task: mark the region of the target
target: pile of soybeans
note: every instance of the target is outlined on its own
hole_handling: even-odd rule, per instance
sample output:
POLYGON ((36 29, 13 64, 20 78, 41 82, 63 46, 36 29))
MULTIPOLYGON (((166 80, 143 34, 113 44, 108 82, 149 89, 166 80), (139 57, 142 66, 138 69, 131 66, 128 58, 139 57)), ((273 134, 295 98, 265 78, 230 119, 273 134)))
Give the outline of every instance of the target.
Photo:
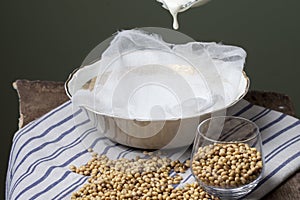
POLYGON ((200 147, 194 156, 192 164, 192 169, 195 176, 203 183, 210 186, 226 188, 233 188, 240 187, 249 183, 255 180, 261 175, 263 167, 262 157, 260 152, 254 147, 250 147, 248 144, 242 143, 217 143, 209 145, 202 147, 200 147))
MULTIPOLYGON (((157 200, 186 199, 199 200, 218 199, 204 191, 197 183, 187 184, 182 187, 175 187, 181 182, 182 178, 181 173, 184 173, 190 166, 190 161, 188 160, 183 163, 177 160, 173 161, 165 157, 161 157, 148 152, 144 152, 146 158, 137 157, 134 159, 127 159, 123 158, 115 160, 110 160, 106 155, 99 155, 96 153, 92 153, 92 159, 86 164, 80 167, 70 166, 70 170, 76 173, 89 176, 88 183, 84 184, 80 189, 72 194, 71 199, 90 200, 121 200, 125 199, 130 200, 157 200)), ((91 152, 94 150, 90 149, 88 150, 91 152)))

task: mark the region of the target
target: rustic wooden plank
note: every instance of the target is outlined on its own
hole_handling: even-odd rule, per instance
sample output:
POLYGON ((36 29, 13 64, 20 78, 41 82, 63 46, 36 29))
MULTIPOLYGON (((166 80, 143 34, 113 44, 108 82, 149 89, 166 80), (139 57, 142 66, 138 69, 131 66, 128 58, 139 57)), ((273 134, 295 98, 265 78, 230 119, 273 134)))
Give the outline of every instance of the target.
POLYGON ((295 116, 295 110, 292 102, 289 96, 279 93, 267 91, 249 91, 244 98, 253 104, 268 108, 274 110, 293 116, 295 116))
MULTIPOLYGON (((12 84, 17 91, 19 96, 20 108, 20 121, 19 126, 22 127, 31 121, 38 118, 69 99, 68 98, 64 89, 64 82, 41 81, 17 80, 12 84)), ((295 116, 295 111, 291 99, 286 95, 274 92, 260 91, 249 91, 245 98, 245 99, 254 104, 282 112, 290 115, 295 116)), ((262 200, 282 200, 284 199, 289 200, 300 199, 300 170, 297 173, 293 175, 285 181, 270 193, 265 196, 262 200)))
POLYGON ((23 127, 23 126, 45 114, 54 108, 60 105, 69 99, 66 94, 64 88, 64 82, 45 81, 41 81, 17 80, 13 84, 13 86, 17 91, 19 98, 19 115, 20 113, 19 122, 19 128, 23 127))

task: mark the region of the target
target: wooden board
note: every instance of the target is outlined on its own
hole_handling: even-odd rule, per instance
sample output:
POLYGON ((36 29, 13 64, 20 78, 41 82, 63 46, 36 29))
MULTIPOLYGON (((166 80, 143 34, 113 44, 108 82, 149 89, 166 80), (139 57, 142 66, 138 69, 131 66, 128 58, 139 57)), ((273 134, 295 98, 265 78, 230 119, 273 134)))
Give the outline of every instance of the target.
MULTIPOLYGON (((19 126, 20 128, 43 115, 64 102, 68 100, 67 96, 64 89, 64 82, 41 81, 17 80, 13 83, 13 87, 17 90, 19 97, 20 107, 20 111, 19 126)), ((295 111, 291 99, 286 95, 278 93, 273 92, 261 91, 249 91, 245 98, 245 99, 254 104, 282 112, 290 115, 295 116, 295 111)), ((298 171, 270 193, 265 196, 262 200, 289 200, 300 199, 300 171, 298 171)))
POLYGON ((19 120, 19 128, 23 127, 23 126, 45 114, 54 108, 69 100, 65 92, 64 87, 64 82, 42 81, 34 81, 22 80, 18 80, 13 83, 13 87, 17 90, 19 98, 19 111, 20 115, 19 120))

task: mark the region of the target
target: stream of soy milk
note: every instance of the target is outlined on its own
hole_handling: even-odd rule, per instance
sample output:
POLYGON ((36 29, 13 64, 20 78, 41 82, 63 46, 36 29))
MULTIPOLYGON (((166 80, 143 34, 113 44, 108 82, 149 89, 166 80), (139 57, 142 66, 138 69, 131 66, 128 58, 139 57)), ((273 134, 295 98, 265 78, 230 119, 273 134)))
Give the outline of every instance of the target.
POLYGON ((210 0, 157 0, 157 1, 162 3, 164 8, 166 8, 171 14, 173 18, 173 28, 177 30, 179 27, 177 16, 179 12, 182 12, 192 7, 200 6, 208 2, 210 0), (189 5, 187 6, 184 5, 189 5))

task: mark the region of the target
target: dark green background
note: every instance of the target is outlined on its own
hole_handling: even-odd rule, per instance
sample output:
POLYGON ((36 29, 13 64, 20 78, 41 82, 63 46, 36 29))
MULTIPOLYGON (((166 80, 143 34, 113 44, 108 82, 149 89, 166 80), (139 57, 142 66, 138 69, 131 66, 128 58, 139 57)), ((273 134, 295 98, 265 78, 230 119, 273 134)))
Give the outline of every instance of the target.
MULTIPOLYGON (((7 160, 10 148, 12 136, 17 129, 18 109, 18 103, 17 96, 11 85, 15 79, 48 80, 55 80, 64 81, 72 70, 79 66, 90 50, 117 30, 129 28, 151 26, 171 28, 171 15, 153 0, 53 0, 49 1, 43 0, 30 0, 20 1, 1 1, 0 19, 1 23, 1 67, 2 71, 0 88, 2 109, 1 118, 1 130, 2 134, 1 145, 1 188, 4 188, 7 160)), ((245 69, 251 80, 251 88, 259 90, 270 90, 285 93, 292 97, 299 117, 300 109, 299 77, 300 67, 298 61, 300 57, 300 0, 214 0, 208 4, 179 15, 180 31, 199 41, 214 41, 241 46, 246 49, 248 55, 245 69)), ((2 189, 0 200, 4 195, 2 189)))

